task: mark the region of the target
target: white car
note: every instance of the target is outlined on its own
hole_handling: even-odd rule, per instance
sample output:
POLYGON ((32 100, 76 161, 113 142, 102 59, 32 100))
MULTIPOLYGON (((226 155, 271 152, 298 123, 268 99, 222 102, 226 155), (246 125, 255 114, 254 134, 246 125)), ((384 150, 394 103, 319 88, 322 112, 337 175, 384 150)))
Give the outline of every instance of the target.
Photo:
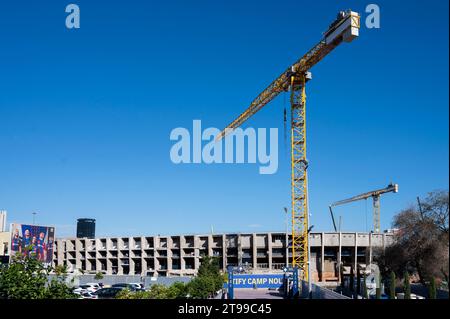
POLYGON ((83 293, 87 292, 86 288, 88 287, 83 285, 81 286, 80 286, 76 288, 73 289, 73 293, 80 295, 83 293))
POLYGON ((131 285, 137 290, 141 290, 141 291, 145 290, 144 284, 140 283, 129 283, 129 285, 131 285))
POLYGON ((98 299, 98 297, 95 293, 87 291, 88 292, 85 292, 80 295, 80 299, 98 299))
POLYGON ((85 289, 90 292, 94 292, 102 288, 100 286, 98 283, 87 283, 84 285, 82 286, 87 286, 89 287, 85 289))
POLYGON ((74 293, 76 294, 80 294, 80 295, 87 292, 95 292, 100 289, 100 286, 96 283, 89 283, 81 285, 73 290, 74 293))

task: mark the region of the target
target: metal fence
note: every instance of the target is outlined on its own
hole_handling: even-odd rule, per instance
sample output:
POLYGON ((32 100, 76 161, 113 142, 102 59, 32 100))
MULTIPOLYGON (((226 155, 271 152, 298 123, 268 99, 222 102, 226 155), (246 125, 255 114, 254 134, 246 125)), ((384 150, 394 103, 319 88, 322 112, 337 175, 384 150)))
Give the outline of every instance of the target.
POLYGON ((309 297, 309 295, 308 282, 302 280, 300 286, 300 297, 305 299, 309 298, 314 299, 351 299, 351 298, 344 295, 338 293, 330 289, 323 287, 321 287, 315 284, 311 284, 311 293, 309 297))

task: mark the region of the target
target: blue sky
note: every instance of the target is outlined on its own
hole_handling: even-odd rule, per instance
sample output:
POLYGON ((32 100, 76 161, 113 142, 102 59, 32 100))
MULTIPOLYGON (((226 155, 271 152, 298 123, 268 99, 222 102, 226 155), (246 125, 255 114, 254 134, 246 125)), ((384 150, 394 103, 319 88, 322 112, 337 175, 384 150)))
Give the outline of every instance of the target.
MULTIPOLYGON (((75 235, 76 217, 97 218, 97 235, 122 235, 200 233, 228 231, 253 232, 285 229, 283 207, 290 205, 290 173, 288 153, 283 144, 283 108, 287 99, 280 96, 251 119, 245 127, 278 127, 280 134, 279 171, 273 175, 259 175, 257 165, 175 165, 170 160, 170 131, 177 127, 191 127, 193 119, 201 119, 204 126, 223 127, 240 114, 263 88, 318 41, 339 10, 350 8, 361 13, 364 22, 366 1, 348 1, 344 8, 341 1, 170 1, 75 1, 81 8, 81 29, 65 29, 65 3, 61 1, 16 1, 3 3, 0 11, 0 208, 8 211, 10 222, 32 222, 32 211, 37 211, 36 223, 55 225, 57 237, 75 235)), ((401 186, 398 194, 388 194, 381 199, 381 228, 388 228, 395 213, 415 202, 415 198, 435 189, 448 189, 448 127, 448 1, 430 0, 425 5, 420 1, 376 1, 381 9, 381 29, 362 28, 358 39, 349 44, 343 44, 312 69, 313 80, 308 83, 308 146, 311 222, 319 232, 333 229, 327 208, 329 203, 395 182, 401 186)), ((343 218, 343 230, 364 231, 371 228, 371 200, 337 208, 335 213, 343 218)))

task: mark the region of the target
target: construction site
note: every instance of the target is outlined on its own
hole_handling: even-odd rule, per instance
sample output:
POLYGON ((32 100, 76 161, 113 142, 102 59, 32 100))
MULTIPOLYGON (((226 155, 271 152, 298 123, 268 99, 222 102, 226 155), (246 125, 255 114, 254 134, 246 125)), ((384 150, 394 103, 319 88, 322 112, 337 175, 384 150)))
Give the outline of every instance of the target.
MULTIPOLYGON (((249 121, 258 126, 259 115, 281 96, 285 98, 283 120, 289 172, 289 192, 266 193, 260 198, 248 190, 251 184, 242 184, 234 177, 227 180, 227 172, 217 176, 211 168, 209 176, 197 184, 195 174, 182 172, 183 166, 178 164, 170 176, 161 168, 152 169, 150 186, 142 186, 152 197, 150 201, 163 202, 157 210, 143 209, 152 216, 141 221, 125 235, 116 235, 111 230, 115 222, 127 224, 133 217, 132 210, 140 206, 133 202, 138 196, 136 184, 119 194, 109 195, 109 181, 103 185, 105 191, 95 190, 104 201, 123 202, 119 218, 112 218, 106 213, 96 221, 105 221, 107 231, 97 236, 94 218, 78 218, 76 235, 68 232, 58 236, 58 225, 64 222, 47 217, 44 223, 53 226, 39 226, 33 210, 33 223, 21 222, 23 216, 13 215, 11 227, 7 228, 6 211, 0 211, 0 264, 11 264, 16 254, 25 256, 25 243, 33 245, 33 250, 41 261, 53 269, 62 269, 80 287, 100 280, 107 285, 124 285, 140 282, 143 290, 157 284, 169 286, 180 281, 187 284, 202 275, 202 261, 215 260, 224 282, 198 299, 224 299, 436 299, 436 293, 448 298, 448 251, 443 253, 442 247, 448 247, 448 191, 429 193, 426 198, 411 186, 411 174, 385 174, 383 170, 397 159, 385 150, 403 149, 395 135, 390 146, 385 138, 383 152, 373 151, 373 162, 358 156, 358 151, 346 154, 331 150, 325 156, 341 163, 342 171, 354 168, 354 172, 337 172, 341 179, 328 176, 334 192, 320 193, 323 186, 314 182, 316 172, 322 169, 319 163, 310 174, 309 148, 319 153, 309 138, 309 108, 314 109, 319 95, 328 95, 325 89, 307 96, 309 86, 322 80, 314 73, 317 66, 318 73, 346 61, 345 69, 352 73, 352 46, 369 32, 369 24, 376 25, 376 7, 359 12, 350 9, 337 12, 334 19, 320 21, 325 31, 307 30, 317 35, 313 46, 307 47, 292 61, 283 61, 284 71, 277 76, 261 79, 268 85, 259 89, 255 97, 239 82, 250 104, 236 115, 227 108, 218 108, 216 119, 230 119, 229 124, 211 136, 209 151, 214 150, 207 164, 215 163, 218 143, 253 147, 250 133, 238 140, 249 121), (290 202, 284 209, 287 230, 280 232, 278 224, 268 231, 259 231, 260 223, 273 226, 266 215, 259 216, 246 228, 233 232, 221 231, 230 225, 240 225, 240 217, 250 211, 254 215, 267 203, 268 207, 282 196, 290 202), (180 230, 186 225, 187 229, 201 229, 198 224, 208 219, 221 230, 200 233, 180 230), (366 229, 361 224, 363 213, 358 211, 359 215, 345 214, 349 206, 366 204, 366 229), (320 221, 320 230, 311 221, 311 194, 316 201, 320 201, 321 211, 314 212, 320 221), (343 189, 346 184, 342 174, 348 174, 350 180, 367 179, 366 183, 348 190, 343 189), (363 171, 374 168, 377 178, 370 179, 360 175, 363 171), (411 242, 427 244, 418 254, 414 254, 411 242), (234 189, 233 196, 225 200, 217 186, 225 190, 234 189), (388 218, 384 216, 383 200, 386 196, 390 201, 388 218), (196 222, 196 204, 207 213, 196 222), (431 264, 437 260, 443 264, 435 267, 417 267, 420 263, 431 264), (405 189, 409 198, 402 197, 402 204, 393 204, 405 189), (191 184, 182 182, 176 174, 187 174, 191 184), (237 211, 227 213, 228 202, 234 202, 237 211), (343 226, 343 214, 347 223, 357 230, 350 230, 343 226), (143 231, 145 222, 152 227, 148 234, 143 231), (427 235, 440 244, 428 244, 427 235), (201 186, 209 192, 194 194, 201 186), (210 210, 212 200, 220 213, 210 210), (418 228, 418 235, 410 235, 418 228), (163 178, 158 179, 159 169, 163 178)), ((194 155, 197 147, 204 158, 206 150, 201 150, 201 143, 206 140, 204 133, 197 146, 195 140, 170 151, 172 164, 203 163, 194 155), (193 158, 185 158, 184 147, 192 148, 193 158)), ((354 91, 361 90, 365 85, 355 76, 353 84, 351 79, 333 82, 333 89, 346 92, 349 97, 345 104, 364 108, 361 98, 352 98, 354 91)), ((339 140, 344 145, 353 136, 366 138, 361 127, 339 140)), ((341 129, 349 127, 352 113, 343 111, 341 129)), ((367 127, 386 135, 384 127, 374 119, 367 127)), ((124 150, 96 155, 106 160, 125 154, 124 150)), ((267 179, 255 179, 254 184, 276 189, 267 179)), ((391 117, 388 111, 373 110, 374 117, 391 117)), ((271 117, 265 116, 263 126, 278 125, 271 117)), ((315 125, 324 126, 333 119, 319 120, 314 114, 315 125)), ((120 129, 123 119, 118 116, 114 123, 120 129)), ((173 122, 180 121, 181 115, 171 114, 173 122)), ((160 124, 169 120, 158 115, 160 124)), ((81 184, 89 189, 89 182, 82 180, 81 184)), ((142 171, 135 171, 133 176, 141 177, 142 171)), ((360 117, 372 115, 365 110, 360 117)), ((409 127, 401 133, 408 137, 409 127)), ((62 159, 62 176, 66 159, 62 159)), ((242 180, 249 178, 243 170, 242 180)), ((261 141, 254 136, 254 145, 261 141)), ((157 152, 152 149, 149 159, 157 152)), ((192 297, 190 292, 181 298, 192 297)))

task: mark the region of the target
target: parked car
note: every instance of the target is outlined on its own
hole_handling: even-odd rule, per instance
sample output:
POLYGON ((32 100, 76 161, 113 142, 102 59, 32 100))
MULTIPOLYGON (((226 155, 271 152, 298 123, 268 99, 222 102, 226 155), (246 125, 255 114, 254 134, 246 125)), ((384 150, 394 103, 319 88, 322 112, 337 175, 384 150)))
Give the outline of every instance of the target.
POLYGON ((98 299, 98 297, 96 293, 97 292, 92 292, 86 291, 88 292, 85 292, 80 295, 80 299, 98 299))
POLYGON ((136 290, 145 291, 145 289, 144 284, 140 283, 129 283, 129 285, 131 285, 135 286, 136 290))
POLYGON ((73 293, 77 295, 81 298, 81 294, 86 292, 86 290, 79 288, 74 288, 72 291, 73 293))
POLYGON ((94 292, 102 288, 99 284, 100 283, 86 283, 85 285, 89 286, 91 288, 86 290, 91 291, 93 291, 94 292))
POLYGON ((95 292, 100 289, 100 286, 96 283, 89 283, 81 285, 80 286, 74 289, 73 288, 73 293, 77 294, 81 294, 80 295, 86 292, 95 292))
POLYGON ((109 288, 104 288, 100 289, 94 293, 97 297, 96 299, 115 299, 116 295, 122 290, 125 288, 121 287, 111 287, 109 288))
POLYGON ((113 284, 112 287, 114 288, 129 289, 131 291, 137 291, 142 289, 134 284, 126 283, 119 283, 117 284, 113 284))

